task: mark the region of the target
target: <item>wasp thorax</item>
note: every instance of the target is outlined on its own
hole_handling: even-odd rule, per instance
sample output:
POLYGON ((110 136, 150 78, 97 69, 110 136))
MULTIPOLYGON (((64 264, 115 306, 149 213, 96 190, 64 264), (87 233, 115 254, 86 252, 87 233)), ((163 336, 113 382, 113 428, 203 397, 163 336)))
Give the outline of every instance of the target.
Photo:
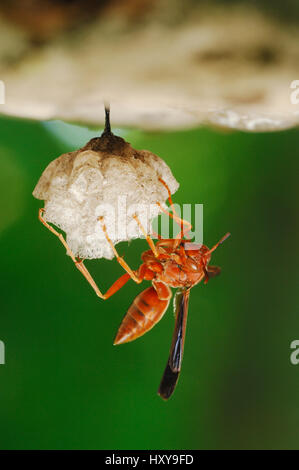
POLYGON ((45 201, 45 207, 44 218, 66 232, 67 242, 74 254, 82 258, 105 258, 112 259, 114 254, 103 232, 103 221, 107 232, 113 244, 141 237, 142 233, 134 216, 136 213, 147 233, 152 233, 151 221, 162 211, 157 202, 163 205, 168 196, 167 190, 160 180, 162 178, 173 194, 177 189, 179 185, 166 163, 156 155, 146 150, 136 150, 125 140, 108 132, 104 132, 101 137, 92 139, 82 148, 76 151, 64 154, 52 161, 45 170, 39 180, 33 192, 34 197, 45 201))

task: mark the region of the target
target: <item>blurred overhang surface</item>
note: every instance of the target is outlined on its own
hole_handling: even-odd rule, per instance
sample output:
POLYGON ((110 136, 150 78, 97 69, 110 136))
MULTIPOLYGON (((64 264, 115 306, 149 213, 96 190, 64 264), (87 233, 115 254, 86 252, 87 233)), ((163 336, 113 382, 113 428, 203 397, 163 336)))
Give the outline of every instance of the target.
POLYGON ((294 103, 296 90, 290 87, 295 80, 299 80, 299 32, 295 14, 282 17, 279 13, 293 3, 289 0, 280 3, 274 2, 201 1, 157 0, 124 1, 74 0, 67 2, 59 0, 3 0, 0 6, 0 79, 4 82, 6 91, 5 104, 0 104, 0 114, 40 120, 58 119, 89 125, 102 125, 104 116, 102 105, 104 100, 111 102, 113 125, 153 130, 190 128, 203 124, 250 131, 271 131, 297 126, 299 121, 299 104, 294 103))

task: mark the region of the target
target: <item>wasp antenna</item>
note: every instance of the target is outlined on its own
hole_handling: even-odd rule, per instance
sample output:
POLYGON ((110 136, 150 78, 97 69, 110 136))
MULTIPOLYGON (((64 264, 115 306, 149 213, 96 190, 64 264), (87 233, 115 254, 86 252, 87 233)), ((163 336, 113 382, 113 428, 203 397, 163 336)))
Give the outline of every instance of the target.
POLYGON ((210 254, 214 251, 215 251, 217 247, 225 241, 225 240, 232 234, 228 232, 228 233, 223 236, 207 253, 205 254, 210 254))
POLYGON ((107 135, 111 134, 110 116, 110 104, 105 102, 104 104, 105 114, 105 128, 103 134, 107 135))

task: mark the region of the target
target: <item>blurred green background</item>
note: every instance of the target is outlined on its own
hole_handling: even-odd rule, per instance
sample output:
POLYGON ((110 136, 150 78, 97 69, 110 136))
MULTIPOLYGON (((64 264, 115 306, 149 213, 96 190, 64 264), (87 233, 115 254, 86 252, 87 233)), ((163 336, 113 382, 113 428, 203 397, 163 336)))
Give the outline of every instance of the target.
MULTIPOLYGON (((6 345, 6 364, 0 366, 0 448, 6 449, 205 449, 298 448, 299 405, 299 367, 290 363, 290 342, 299 337, 298 290, 298 130, 264 134, 227 133, 206 129, 169 133, 146 133, 127 131, 122 133, 135 148, 148 149, 165 159, 180 183, 175 203, 204 203, 204 242, 210 246, 229 230, 233 235, 213 254, 213 263, 222 267, 221 277, 192 289, 182 374, 176 392, 168 402, 162 401, 156 393, 167 359, 174 323, 171 307, 156 328, 135 342, 114 348, 112 341, 125 312, 142 287, 131 282, 108 301, 100 301, 66 255, 58 240, 37 221, 37 212, 42 203, 31 196, 32 191, 46 165, 62 153, 83 145, 94 132, 58 123, 42 123, 0 118, 0 181, 1 203, 0 231, 1 255, 1 305, 0 338, 6 345)), ((122 272, 116 261, 95 260, 86 263, 104 291, 122 272)), ((119 246, 132 267, 139 266, 141 253, 148 247, 143 239, 119 246)))

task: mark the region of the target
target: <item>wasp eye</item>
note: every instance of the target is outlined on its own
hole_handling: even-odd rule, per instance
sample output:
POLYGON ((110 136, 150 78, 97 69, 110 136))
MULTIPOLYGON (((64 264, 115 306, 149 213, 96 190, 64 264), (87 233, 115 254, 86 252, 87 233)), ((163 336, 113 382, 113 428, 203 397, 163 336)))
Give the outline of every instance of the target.
POLYGON ((187 269, 191 270, 193 272, 198 272, 199 268, 198 269, 198 264, 193 260, 189 258, 186 262, 186 265, 187 269))

